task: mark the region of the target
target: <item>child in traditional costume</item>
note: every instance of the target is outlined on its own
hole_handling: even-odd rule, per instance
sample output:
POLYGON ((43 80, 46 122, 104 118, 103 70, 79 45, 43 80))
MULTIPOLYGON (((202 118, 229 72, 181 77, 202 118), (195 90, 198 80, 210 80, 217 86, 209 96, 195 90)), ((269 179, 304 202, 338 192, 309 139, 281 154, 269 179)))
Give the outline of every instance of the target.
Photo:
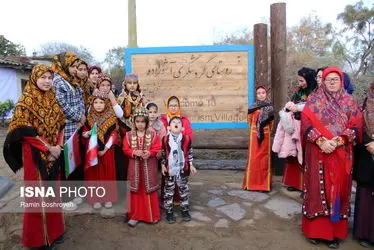
POLYGON ((177 222, 173 212, 173 198, 176 190, 178 190, 180 199, 181 214, 184 221, 190 221, 191 217, 189 213, 189 198, 188 177, 190 173, 195 174, 196 170, 192 164, 193 158, 191 144, 191 140, 189 136, 182 133, 183 127, 182 119, 177 116, 170 119, 168 128, 169 132, 168 135, 163 138, 162 143, 162 173, 165 178, 164 197, 164 206, 166 213, 167 221, 171 224, 177 222))
POLYGON ((133 127, 131 120, 131 116, 137 107, 144 107, 149 102, 141 91, 137 74, 129 74, 125 76, 123 84, 123 89, 122 93, 118 96, 117 100, 122 109, 124 113, 123 123, 120 124, 123 132, 131 130, 133 127))
POLYGON ((106 95, 102 96, 98 93, 95 93, 95 95, 92 99, 92 104, 87 116, 87 123, 84 129, 83 136, 89 140, 92 130, 96 123, 96 127, 98 146, 98 160, 97 165, 92 165, 92 160, 89 152, 90 148, 88 148, 85 167, 85 181, 96 183, 104 183, 106 190, 106 194, 103 198, 97 197, 87 197, 88 203, 93 204, 94 209, 100 209, 104 203, 105 208, 111 208, 113 203, 117 202, 117 191, 115 183, 116 179, 115 157, 114 152, 114 146, 117 142, 118 138, 118 126, 117 119, 114 113, 112 106, 108 103, 106 95))
POLYGON ((102 73, 100 74, 99 74, 97 79, 94 92, 100 94, 98 95, 103 95, 107 97, 106 100, 107 104, 112 106, 114 111, 117 118, 122 119, 123 117, 123 112, 114 95, 112 91, 112 79, 107 75, 103 73, 102 73))
POLYGON ((272 129, 274 118, 274 110, 272 104, 268 98, 267 88, 260 86, 256 88, 256 101, 248 110, 249 139, 248 150, 248 158, 242 188, 246 190, 263 191, 270 191, 271 187, 272 174, 271 171, 271 139, 270 134, 272 129))
POLYGON ((131 226, 136 226, 140 220, 147 223, 157 223, 160 219, 160 211, 157 191, 159 188, 159 184, 157 176, 158 166, 156 155, 161 149, 161 143, 159 138, 154 131, 149 128, 148 111, 143 107, 139 107, 135 109, 133 116, 134 122, 134 130, 127 132, 123 142, 123 150, 125 155, 129 157, 128 176, 128 180, 130 184, 130 190, 128 212, 128 224, 131 226))
MULTIPOLYGON (((4 145, 3 154, 6 161, 13 171, 16 172, 23 167, 24 169, 24 181, 26 186, 33 185, 40 182, 40 186, 45 187, 44 181, 57 182, 60 178, 60 170, 63 165, 61 150, 64 142, 63 140, 65 120, 64 114, 56 99, 52 86, 53 73, 51 69, 44 65, 36 65, 31 72, 30 78, 25 87, 24 91, 15 108, 13 117, 9 125, 8 132, 4 145)), ((40 208, 34 209, 26 207, 23 222, 22 244, 26 247, 40 249, 52 249, 54 244, 63 243, 62 237, 64 233, 64 223, 62 210, 56 208, 52 211, 40 208)), ((39 205, 48 198, 30 198, 26 197, 25 202, 31 204, 36 201, 39 205)))

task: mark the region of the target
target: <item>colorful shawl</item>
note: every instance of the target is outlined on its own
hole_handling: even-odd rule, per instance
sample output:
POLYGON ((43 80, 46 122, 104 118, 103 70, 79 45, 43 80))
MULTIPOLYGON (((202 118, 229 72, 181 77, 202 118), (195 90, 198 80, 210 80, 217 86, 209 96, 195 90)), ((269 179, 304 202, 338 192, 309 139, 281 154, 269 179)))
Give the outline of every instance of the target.
MULTIPOLYGON (((333 72, 339 74, 340 78, 340 89, 334 93, 329 92, 324 82, 314 93, 309 96, 308 101, 303 110, 303 112, 310 120, 312 124, 325 138, 330 139, 336 136, 341 136, 345 134, 347 130, 353 129, 357 131, 357 136, 361 135, 359 130, 362 125, 362 115, 358 107, 353 99, 343 88, 343 74, 339 68, 335 67, 328 67, 323 72, 322 80, 325 81, 326 76, 333 72)), ((332 173, 330 176, 332 185, 332 189, 330 204, 330 216, 331 221, 339 221, 340 209, 347 206, 349 202, 349 197, 350 187, 346 187, 342 185, 343 176, 350 175, 352 170, 352 155, 353 157, 352 147, 340 147, 330 154, 323 154, 323 161, 324 171, 332 173)))
MULTIPOLYGON (((47 65, 35 65, 22 94, 15 108, 13 116, 9 125, 7 137, 4 146, 4 156, 8 164, 14 172, 18 171, 23 165, 22 160, 22 139, 24 136, 31 137, 41 137, 50 145, 56 146, 58 142, 58 133, 63 130, 65 123, 64 114, 56 99, 55 94, 52 88, 48 91, 44 92, 37 87, 37 80, 46 72, 50 72, 53 76, 53 72, 47 65)), ((52 178, 56 177, 58 170, 55 163, 47 161, 48 155, 32 147, 34 157, 41 173, 46 178, 52 178)))
MULTIPOLYGON (((250 114, 260 109, 260 113, 256 122, 257 134, 258 144, 259 142, 260 145, 264 138, 264 130, 265 126, 269 124, 273 119, 274 121, 274 109, 270 100, 267 99, 263 101, 256 100, 256 102, 250 106, 248 110, 248 114, 250 114)), ((267 94, 269 92, 268 91, 265 87, 261 86, 260 86, 256 88, 256 91, 261 88, 265 90, 267 94)))
POLYGON ((80 59, 74 54, 70 52, 64 52, 54 56, 52 60, 52 68, 53 72, 57 73, 73 86, 78 86, 78 83, 74 80, 74 76, 70 75, 69 71, 69 67, 76 61, 80 59))
POLYGON ((117 119, 114 112, 113 108, 105 95, 104 97, 102 92, 95 92, 94 96, 91 99, 91 106, 88 112, 87 119, 87 124, 91 129, 96 122, 97 128, 97 135, 99 143, 99 150, 103 150, 106 142, 113 130, 118 130, 118 126, 117 119), (94 109, 93 104, 94 100, 99 98, 105 101, 105 108, 102 112, 98 112, 94 109))

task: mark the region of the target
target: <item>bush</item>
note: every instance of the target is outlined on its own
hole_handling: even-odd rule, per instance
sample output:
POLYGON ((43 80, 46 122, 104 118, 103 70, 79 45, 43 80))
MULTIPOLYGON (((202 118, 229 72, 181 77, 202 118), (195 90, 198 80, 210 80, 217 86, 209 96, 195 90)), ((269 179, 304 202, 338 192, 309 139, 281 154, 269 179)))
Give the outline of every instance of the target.
POLYGON ((5 119, 12 110, 14 109, 15 105, 13 101, 11 100, 7 100, 3 102, 0 102, 0 118, 2 122, 2 125, 5 126, 5 119))

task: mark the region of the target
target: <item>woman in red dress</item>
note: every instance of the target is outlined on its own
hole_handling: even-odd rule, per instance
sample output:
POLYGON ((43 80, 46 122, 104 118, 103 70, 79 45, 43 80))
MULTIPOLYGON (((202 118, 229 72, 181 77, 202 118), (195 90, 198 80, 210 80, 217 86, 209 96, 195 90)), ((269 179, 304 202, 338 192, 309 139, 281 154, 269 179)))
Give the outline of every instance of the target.
POLYGON ((348 219, 350 211, 350 200, 352 181, 353 145, 354 141, 359 141, 362 129, 362 114, 352 97, 344 91, 343 80, 343 74, 338 67, 328 67, 323 72, 322 79, 323 83, 319 89, 309 97, 301 115, 301 127, 304 138, 305 146, 304 198, 303 207, 302 231, 312 244, 318 244, 321 240, 325 240, 330 248, 339 248, 339 239, 345 239, 348 234, 348 219))
MULTIPOLYGON (((308 99, 308 96, 318 87, 316 79, 316 70, 304 67, 298 71, 298 81, 299 85, 292 96, 290 101, 285 105, 285 109, 293 112, 295 119, 300 120, 300 112, 302 111, 305 104, 308 99)), ((290 157, 286 159, 282 183, 286 186, 288 191, 299 191, 303 190, 303 186, 304 178, 302 165, 298 161, 297 157, 290 157)))
POLYGON ((161 151, 161 143, 159 138, 154 131, 149 129, 148 111, 143 107, 137 107, 134 112, 134 120, 135 128, 131 131, 128 132, 123 140, 123 150, 125 155, 129 157, 128 174, 128 180, 130 184, 130 193, 128 201, 128 222, 129 226, 136 226, 140 220, 141 221, 154 224, 160 220, 160 211, 157 190, 159 189, 158 174, 158 161, 156 157, 157 153, 161 151))
POLYGON ((248 122, 250 137, 249 136, 248 153, 248 158, 243 181, 242 188, 246 190, 263 191, 270 191, 271 187, 272 174, 271 171, 271 148, 270 133, 273 125, 274 117, 274 109, 268 97, 267 90, 263 85, 256 88, 256 102, 248 110, 248 122))
MULTIPOLYGON (((52 89, 53 72, 50 68, 44 65, 37 65, 33 69, 28 82, 25 87, 24 91, 16 106, 8 131, 4 146, 4 158, 14 172, 24 168, 24 184, 28 186, 31 185, 45 186, 44 181, 57 182, 60 177, 60 170, 63 164, 61 152, 61 148, 63 145, 63 130, 65 123, 64 114, 55 97, 55 93, 52 89)), ((23 225, 22 244, 26 247, 30 248, 51 249, 55 243, 62 243, 62 238, 64 231, 64 223, 62 211, 58 208, 54 208, 53 211, 47 211, 41 207, 37 209, 25 207, 23 225)), ((36 202, 40 204, 48 198, 29 198, 25 197, 25 202, 36 202)))

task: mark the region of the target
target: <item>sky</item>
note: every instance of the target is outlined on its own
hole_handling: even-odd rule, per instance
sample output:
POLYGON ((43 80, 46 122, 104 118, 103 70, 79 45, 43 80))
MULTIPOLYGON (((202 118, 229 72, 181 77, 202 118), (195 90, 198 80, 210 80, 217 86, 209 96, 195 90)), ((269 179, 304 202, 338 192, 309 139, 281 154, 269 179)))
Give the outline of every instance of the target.
MULTIPOLYGON (((127 14, 127 0, 105 0, 101 1, 93 0, 14 0, 10 1, 1 1, 0 33, 13 42, 24 45, 28 55, 38 51, 41 44, 51 41, 58 41, 88 48, 97 61, 103 61, 108 50, 117 46, 127 46, 128 41, 127 30, 128 21, 127 14)), ((253 30, 253 24, 270 21, 270 4, 281 1, 267 0, 232 0, 228 1, 218 0, 137 0, 137 34, 139 47, 210 45, 226 35, 245 29, 253 30)), ((285 0, 287 8, 287 26, 291 27, 297 24, 301 18, 314 11, 324 23, 330 22, 335 26, 340 24, 336 19, 338 14, 342 12, 347 4, 354 4, 359 0, 285 0)), ((372 0, 364 0, 367 7, 372 0)))

